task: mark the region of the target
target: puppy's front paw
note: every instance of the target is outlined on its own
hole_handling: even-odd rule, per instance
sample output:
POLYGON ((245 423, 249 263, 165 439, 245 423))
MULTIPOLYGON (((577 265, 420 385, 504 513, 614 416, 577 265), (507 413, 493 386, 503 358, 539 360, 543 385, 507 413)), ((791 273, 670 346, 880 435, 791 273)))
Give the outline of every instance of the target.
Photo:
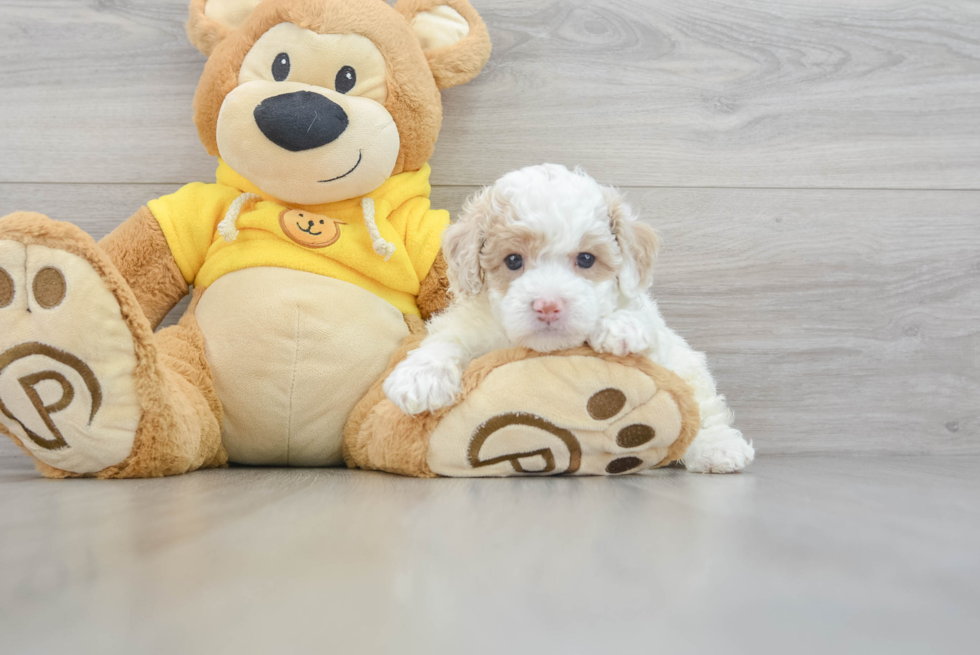
POLYGON ((388 398, 407 415, 416 415, 437 410, 452 405, 461 389, 461 372, 454 362, 438 362, 423 356, 415 357, 411 356, 400 363, 386 380, 383 389, 388 398))
POLYGON ((588 343, 595 351, 620 356, 645 352, 655 345, 655 337, 643 322, 633 314, 622 312, 617 312, 601 320, 597 329, 590 337, 588 343))
POLYGON ((689 447, 682 460, 688 471, 698 473, 731 473, 740 471, 753 461, 755 453, 753 446, 745 440, 740 431, 726 425, 717 425, 702 429, 689 447))

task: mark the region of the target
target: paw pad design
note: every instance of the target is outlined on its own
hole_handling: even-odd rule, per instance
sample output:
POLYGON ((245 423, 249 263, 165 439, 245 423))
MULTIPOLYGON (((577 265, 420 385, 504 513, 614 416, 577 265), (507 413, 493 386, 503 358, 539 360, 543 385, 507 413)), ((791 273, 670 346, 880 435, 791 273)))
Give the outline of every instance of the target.
POLYGON ((587 411, 592 418, 598 421, 602 421, 610 419, 617 415, 625 407, 627 400, 626 395, 618 389, 612 388, 608 388, 594 394, 589 400, 587 404, 587 411))
MULTIPOLYGON (((555 473, 557 466, 556 453, 549 447, 533 448, 525 451, 511 452, 483 458, 480 453, 486 443, 499 431, 510 428, 529 428, 542 431, 555 437, 563 443, 568 455, 568 465, 557 474, 575 474, 581 467, 583 451, 580 441, 571 431, 560 427, 542 417, 522 412, 513 412, 496 416, 482 424, 474 433, 469 445, 467 453, 469 464, 474 470, 506 462, 510 463, 516 474, 544 474, 555 473), (541 466, 528 468, 522 461, 537 460, 541 466)), ((627 403, 627 395, 617 388, 608 388, 591 395, 586 406, 588 414, 597 421, 606 421, 613 418, 623 411, 627 403)), ((615 440, 618 446, 625 449, 637 448, 655 440, 656 430, 647 424, 633 423, 619 430, 615 440)), ((605 472, 612 475, 627 473, 643 466, 645 462, 635 455, 614 458, 605 468, 605 472)))
POLYGON ((615 459, 606 466, 606 472, 610 474, 622 474, 633 470, 643 465, 643 460, 637 457, 629 456, 615 459))
POLYGON ((653 376, 636 367, 594 356, 562 355, 529 358, 500 365, 483 378, 477 387, 441 418, 429 438, 427 463, 432 472, 439 475, 469 477, 531 475, 615 475, 638 472, 661 465, 667 458, 675 455, 671 448, 682 435, 684 422, 679 404, 669 386, 661 387, 653 376))
POLYGON ((0 308, 8 307, 13 301, 15 294, 15 287, 13 279, 7 271, 0 267, 0 308))
MULTIPOLYGON (((49 433, 47 438, 30 429, 27 424, 12 413, 0 397, 0 412, 10 419, 16 421, 35 444, 47 450, 58 450, 69 446, 52 418, 53 415, 69 407, 75 398, 75 389, 66 376, 57 370, 49 369, 23 376, 16 380, 49 433), (56 402, 45 403, 36 387, 44 381, 56 382, 61 388, 61 396, 56 402)), ((67 367, 77 373, 87 388, 91 404, 89 415, 89 424, 94 419, 102 404, 102 389, 92 369, 75 356, 45 344, 30 342, 10 348, 0 356, 0 378, 8 367, 25 358, 36 357, 67 367)))
POLYGON ((616 442, 620 447, 629 449, 638 447, 650 442, 656 437, 656 432, 654 428, 648 425, 642 424, 632 424, 620 430, 617 435, 616 442))
POLYGON ((51 309, 58 306, 65 298, 67 285, 64 276, 60 270, 50 266, 41 269, 36 275, 33 284, 33 291, 35 299, 43 309, 51 309))
POLYGON ((55 469, 76 474, 93 473, 120 463, 131 453, 142 412, 136 386, 137 357, 134 337, 110 282, 111 276, 102 274, 92 258, 99 254, 80 240, 76 253, 59 247, 70 235, 59 237, 57 248, 45 244, 48 229, 47 220, 39 216, 30 230, 32 243, 22 243, 20 229, 7 226, 9 239, 0 238, 0 432, 11 437, 39 461, 55 469))
MULTIPOLYGON (((67 290, 67 285, 64 274, 57 268, 51 266, 47 266, 38 271, 34 278, 32 288, 34 299, 43 309, 52 309, 60 305, 65 298, 67 290)), ((8 271, 0 267, 0 309, 8 307, 12 304, 16 294, 16 285, 8 271)))
POLYGON ((509 413, 495 417, 481 426, 473 436, 468 451, 469 464, 475 469, 494 465, 505 461, 510 463, 516 473, 552 473, 556 467, 555 454, 547 447, 524 452, 505 454, 483 460, 480 456, 480 450, 490 437, 502 429, 514 426, 524 426, 541 430, 553 435, 563 442, 568 449, 569 457, 568 467, 560 473, 568 474, 575 473, 581 465, 582 449, 578 441, 570 431, 563 429, 540 417, 522 413, 509 413), (543 468, 527 471, 520 460, 541 457, 545 463, 543 468))

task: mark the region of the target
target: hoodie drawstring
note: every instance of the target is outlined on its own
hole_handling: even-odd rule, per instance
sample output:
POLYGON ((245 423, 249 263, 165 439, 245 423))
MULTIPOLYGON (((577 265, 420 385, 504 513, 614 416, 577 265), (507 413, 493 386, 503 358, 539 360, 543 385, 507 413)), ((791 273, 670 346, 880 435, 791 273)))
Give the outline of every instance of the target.
POLYGON ((237 197, 230 206, 225 216, 218 226, 218 232, 226 242, 232 243, 237 239, 239 232, 236 226, 236 222, 240 215, 244 210, 246 206, 262 199, 259 195, 246 192, 237 197))
POLYGON ((396 246, 382 238, 376 222, 375 213, 375 207, 373 199, 366 197, 362 199, 362 208, 365 225, 369 233, 374 251, 380 256, 384 257, 384 261, 388 262, 396 250, 396 246))

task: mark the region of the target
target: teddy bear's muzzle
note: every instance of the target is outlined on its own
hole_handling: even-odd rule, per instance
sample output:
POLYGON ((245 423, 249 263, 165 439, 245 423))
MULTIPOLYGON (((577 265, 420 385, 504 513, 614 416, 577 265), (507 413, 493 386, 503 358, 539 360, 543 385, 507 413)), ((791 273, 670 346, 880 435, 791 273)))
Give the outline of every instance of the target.
POLYGON ((292 152, 306 151, 326 145, 340 137, 349 125, 349 119, 343 108, 323 95, 309 91, 299 91, 275 96, 263 100, 254 110, 255 121, 262 133, 273 143, 292 152))

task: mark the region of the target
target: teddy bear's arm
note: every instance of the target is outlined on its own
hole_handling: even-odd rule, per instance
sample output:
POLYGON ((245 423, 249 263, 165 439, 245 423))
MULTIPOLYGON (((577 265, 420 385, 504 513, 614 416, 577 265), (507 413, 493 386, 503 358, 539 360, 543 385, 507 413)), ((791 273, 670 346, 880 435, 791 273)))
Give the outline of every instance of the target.
POLYGON ((414 197, 404 202, 390 213, 387 219, 390 225, 403 240, 409 257, 421 281, 416 301, 422 317, 426 322, 433 315, 443 310, 448 304, 448 280, 446 272, 446 263, 441 250, 441 236, 451 220, 449 214, 446 210, 432 210, 428 195, 414 197))
POLYGON ((449 286, 447 274, 447 264, 440 250, 427 276, 421 283, 417 303, 423 319, 427 321, 434 315, 445 309, 448 305, 448 290, 449 286))
POLYGON ((163 232, 150 210, 145 206, 101 240, 99 244, 125 279, 133 291, 153 329, 157 327, 167 314, 190 290, 176 262, 163 232))

